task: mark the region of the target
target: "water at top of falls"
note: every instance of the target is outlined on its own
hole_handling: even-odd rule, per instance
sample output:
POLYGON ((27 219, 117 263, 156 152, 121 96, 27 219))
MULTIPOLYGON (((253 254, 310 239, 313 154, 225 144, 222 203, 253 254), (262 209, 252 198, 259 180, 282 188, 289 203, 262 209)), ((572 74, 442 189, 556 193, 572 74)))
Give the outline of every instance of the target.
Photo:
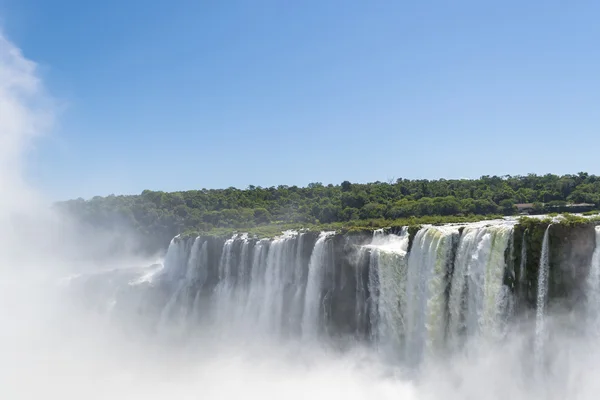
POLYGON ((181 275, 186 273, 185 266, 186 255, 185 244, 178 234, 171 240, 162 264, 162 268, 158 269, 154 269, 131 281, 129 285, 138 285, 152 282, 160 277, 170 280, 179 278, 181 275))
POLYGON ((370 244, 363 246, 366 248, 374 249, 383 251, 399 253, 402 254, 406 254, 408 246, 408 234, 407 227, 403 227, 399 235, 393 234, 385 234, 382 230, 378 230, 374 231, 373 237, 370 244))
POLYGON ((536 365, 540 367, 543 362, 543 353, 546 336, 545 318, 546 318, 545 312, 548 288, 549 268, 549 232, 552 225, 551 224, 546 228, 543 239, 538 275, 538 281, 535 330, 535 347, 534 351, 536 360, 536 365))

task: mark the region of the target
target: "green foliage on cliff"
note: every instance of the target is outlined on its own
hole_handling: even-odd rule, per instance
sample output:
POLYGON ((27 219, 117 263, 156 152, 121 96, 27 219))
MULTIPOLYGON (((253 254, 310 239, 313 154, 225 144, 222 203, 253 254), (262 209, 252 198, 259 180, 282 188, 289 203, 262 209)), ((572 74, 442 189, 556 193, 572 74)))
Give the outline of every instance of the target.
POLYGON ((223 227, 204 230, 189 228, 182 232, 182 236, 189 237, 194 237, 200 235, 208 235, 218 237, 229 237, 234 233, 246 233, 259 238, 271 238, 280 235, 283 231, 290 230, 299 230, 304 229, 314 231, 336 231, 342 234, 360 232, 371 232, 376 229, 385 228, 389 228, 398 230, 403 227, 409 226, 409 233, 412 239, 423 225, 438 225, 454 223, 465 223, 502 218, 498 215, 490 215, 486 216, 476 215, 470 215, 468 216, 446 216, 448 217, 434 216, 417 217, 394 220, 377 219, 369 220, 362 220, 324 224, 300 224, 294 223, 262 225, 246 228, 231 228, 223 227))
POLYGON ((472 180, 415 180, 399 179, 394 182, 359 184, 346 181, 337 186, 311 182, 307 187, 283 186, 265 188, 250 186, 244 190, 233 188, 218 190, 194 190, 170 193, 146 190, 139 195, 96 197, 89 200, 78 199, 59 203, 58 207, 73 213, 81 220, 95 226, 115 228, 122 226, 132 227, 143 236, 156 237, 164 241, 178 233, 187 231, 210 232, 241 230, 273 231, 282 227, 314 226, 353 229, 368 227, 374 228, 400 224, 409 225, 471 221, 500 214, 511 215, 516 212, 514 203, 535 203, 537 211, 545 211, 540 203, 560 207, 569 202, 584 202, 600 204, 600 177, 581 172, 577 175, 511 176, 486 176, 472 180))

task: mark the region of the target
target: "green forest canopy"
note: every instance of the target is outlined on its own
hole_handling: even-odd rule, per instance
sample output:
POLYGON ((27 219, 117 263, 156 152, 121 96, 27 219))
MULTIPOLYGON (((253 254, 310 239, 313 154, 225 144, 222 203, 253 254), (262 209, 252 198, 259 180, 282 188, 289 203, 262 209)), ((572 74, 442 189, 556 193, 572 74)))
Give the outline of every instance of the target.
POLYGON ((375 219, 389 221, 408 218, 433 216, 473 218, 498 214, 512 215, 517 212, 516 203, 534 203, 534 209, 540 213, 568 203, 585 203, 600 204, 600 178, 586 173, 573 175, 567 175, 485 176, 478 179, 440 180, 417 180, 399 179, 394 182, 379 182, 360 184, 345 181, 338 185, 313 183, 306 187, 284 186, 266 188, 251 186, 244 190, 233 188, 214 190, 193 190, 170 193, 146 190, 139 195, 96 197, 89 200, 79 199, 58 203, 58 207, 72 213, 80 220, 95 226, 111 228, 125 226, 133 228, 141 234, 166 238, 182 232, 192 230, 206 232, 219 228, 245 229, 273 224, 313 225, 339 223, 350 223, 355 226, 375 219))

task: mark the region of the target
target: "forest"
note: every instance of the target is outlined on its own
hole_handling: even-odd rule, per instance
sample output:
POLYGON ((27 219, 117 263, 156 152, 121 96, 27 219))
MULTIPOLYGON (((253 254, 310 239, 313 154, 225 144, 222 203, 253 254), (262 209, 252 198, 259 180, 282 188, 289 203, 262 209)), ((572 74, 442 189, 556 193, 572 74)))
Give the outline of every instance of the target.
POLYGON ((451 222, 476 220, 503 215, 514 215, 518 213, 515 203, 533 203, 533 213, 547 213, 573 203, 600 204, 600 177, 581 172, 569 175, 483 176, 479 179, 439 180, 419 180, 399 179, 389 182, 355 183, 345 181, 338 185, 311 183, 307 187, 287 186, 268 187, 250 186, 244 190, 231 187, 226 189, 207 189, 170 192, 144 190, 140 195, 112 195, 85 200, 81 198, 58 203, 56 207, 75 216, 78 220, 95 227, 113 228, 130 227, 143 236, 165 239, 186 231, 207 232, 222 230, 248 229, 270 226, 319 226, 323 225, 380 226, 399 220, 451 222))

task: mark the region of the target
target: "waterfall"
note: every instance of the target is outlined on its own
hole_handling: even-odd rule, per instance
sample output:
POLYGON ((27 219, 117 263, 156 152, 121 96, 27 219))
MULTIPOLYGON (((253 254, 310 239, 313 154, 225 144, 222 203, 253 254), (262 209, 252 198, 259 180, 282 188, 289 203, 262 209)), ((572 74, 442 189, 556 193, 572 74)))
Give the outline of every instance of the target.
POLYGON ((537 366, 541 366, 543 362, 543 349, 546 335, 545 324, 545 310, 547 298, 548 286, 549 264, 549 232, 552 225, 551 224, 546 228, 543 239, 538 275, 537 303, 536 312, 535 337, 535 348, 534 348, 536 363, 537 366))
POLYGON ((421 229, 415 237, 411 252, 408 258, 408 267, 406 281, 406 293, 401 302, 401 307, 404 311, 404 355, 409 364, 415 364, 421 361, 424 356, 442 347, 445 337, 446 315, 446 303, 445 298, 448 270, 452 261, 452 251, 453 239, 459 235, 458 227, 430 227, 421 229))
POLYGON ((233 316, 235 304, 234 297, 234 289, 236 282, 236 275, 234 272, 234 245, 239 236, 235 235, 226 241, 223 247, 218 268, 218 277, 219 281, 214 290, 215 292, 214 298, 215 302, 214 308, 215 318, 218 324, 225 324, 229 321, 233 321, 233 316))
MULTIPOLYGON (((371 341, 376 339, 379 323, 379 307, 380 285, 379 274, 377 262, 377 254, 372 248, 369 254, 368 281, 367 285, 369 296, 367 300, 367 305, 369 325, 371 329, 370 332, 370 337, 371 341)), ((377 234, 377 230, 374 233, 374 241, 377 234)))
POLYGON ((295 254, 294 247, 297 237, 297 232, 286 232, 283 236, 275 239, 271 243, 267 255, 264 270, 263 300, 261 309, 259 313, 259 325, 264 331, 277 336, 281 334, 283 326, 284 310, 284 298, 287 282, 286 276, 288 271, 294 268, 293 259, 293 255, 295 254))
MULTIPOLYGON (((126 285, 120 286, 117 278, 114 283, 97 283, 95 291, 108 287, 111 304, 108 312, 113 313, 117 321, 140 325, 149 332, 165 333, 176 339, 205 335, 215 335, 233 340, 290 340, 353 339, 373 347, 378 353, 414 366, 431 357, 462 349, 471 339, 497 341, 505 337, 510 326, 513 289, 522 297, 527 276, 527 248, 532 237, 526 230, 522 239, 520 266, 515 289, 510 284, 514 276, 513 261, 515 221, 504 220, 460 225, 424 226, 415 233, 409 252, 409 230, 405 227, 395 234, 377 230, 370 236, 351 233, 343 241, 332 232, 319 233, 289 231, 270 239, 253 238, 245 234, 237 234, 227 239, 201 237, 186 239, 175 237, 171 242, 162 267, 142 270, 136 275, 131 272, 126 285)), ((543 237, 538 283, 535 353, 540 360, 545 331, 544 321, 548 287, 549 227, 543 237)), ((596 245, 586 282, 589 316, 594 319, 596 305, 600 303, 600 245, 596 245)), ((600 244, 600 228, 596 228, 596 242, 600 244)), ((590 247, 587 236, 584 248, 590 247)))
POLYGON ((356 289, 355 302, 355 313, 356 337, 361 339, 366 336, 369 325, 368 321, 370 315, 369 311, 368 296, 369 286, 368 288, 369 280, 368 275, 365 277, 365 271, 369 271, 370 257, 370 253, 371 249, 367 246, 360 246, 357 252, 356 262, 354 266, 355 272, 356 289))
POLYGON ((528 230, 524 230, 523 234, 521 248, 521 256, 518 282, 519 286, 519 299, 521 303, 525 303, 528 289, 527 275, 526 273, 527 265, 527 238, 528 230))
POLYGON ((319 332, 319 318, 321 303, 321 290, 322 288, 325 264, 327 261, 327 253, 329 245, 328 238, 336 232, 321 232, 318 238, 310 258, 303 316, 302 325, 302 335, 306 338, 315 338, 319 332))
POLYGON ((398 349, 405 330, 401 306, 398 305, 405 299, 407 263, 406 256, 408 245, 408 231, 406 227, 401 230, 399 235, 384 235, 382 231, 375 231, 371 244, 363 247, 370 250, 369 265, 369 280, 368 287, 371 294, 369 299, 370 305, 370 313, 371 339, 382 345, 386 344, 398 349))
POLYGON ((202 319, 202 315, 205 311, 201 308, 200 301, 202 292, 208 277, 208 250, 207 248, 208 242, 205 240, 199 250, 194 254, 194 247, 190 256, 190 261, 188 265, 188 270, 191 276, 190 290, 191 294, 195 291, 191 312, 191 325, 197 325, 202 319))
POLYGON ((464 229, 458 246, 452 279, 449 301, 449 339, 453 348, 462 345, 464 338, 479 335, 490 338, 497 338, 502 336, 509 303, 510 291, 503 285, 504 275, 507 263, 505 252, 512 234, 513 225, 496 225, 494 226, 469 226, 464 229))
POLYGON ((179 235, 173 238, 170 243, 165 256, 161 273, 165 278, 166 280, 171 281, 179 279, 186 272, 185 270, 187 257, 186 250, 186 241, 181 239, 179 235))
POLYGON ((594 335, 598 335, 600 332, 600 313, 598 309, 600 306, 600 226, 595 226, 595 236, 596 246, 593 255, 586 283, 587 297, 587 312, 590 325, 590 329, 592 329, 594 335))
POLYGON ((290 281, 291 291, 291 297, 287 311, 287 322, 289 332, 299 332, 301 329, 301 323, 304 307, 306 284, 307 280, 303 258, 305 239, 305 234, 301 232, 298 236, 295 258, 293 264, 294 265, 293 274, 290 281))
POLYGON ((235 235, 224 243, 219 260, 217 282, 213 292, 211 311, 214 315, 213 321, 219 332, 237 335, 244 330, 249 334, 277 337, 298 331, 303 309, 304 291, 306 280, 303 258, 303 235, 295 231, 287 231, 280 236, 270 240, 265 239, 258 241, 249 239, 248 235, 235 235))
POLYGON ((266 258, 269 248, 269 241, 264 239, 259 241, 255 245, 252 260, 251 267, 249 287, 245 302, 240 311, 239 320, 256 329, 256 321, 258 321, 262 306, 262 301, 264 293, 264 277, 266 262, 266 258))
MULTIPOLYGON (((158 328, 161 332, 166 333, 183 334, 188 325, 192 323, 189 317, 193 310, 195 301, 194 290, 199 291, 206 278, 206 241, 201 245, 202 239, 198 236, 194 240, 186 266, 185 275, 179 279, 175 290, 164 307, 161 313, 158 328)), ((183 256, 179 255, 179 261, 186 258, 183 256)))

